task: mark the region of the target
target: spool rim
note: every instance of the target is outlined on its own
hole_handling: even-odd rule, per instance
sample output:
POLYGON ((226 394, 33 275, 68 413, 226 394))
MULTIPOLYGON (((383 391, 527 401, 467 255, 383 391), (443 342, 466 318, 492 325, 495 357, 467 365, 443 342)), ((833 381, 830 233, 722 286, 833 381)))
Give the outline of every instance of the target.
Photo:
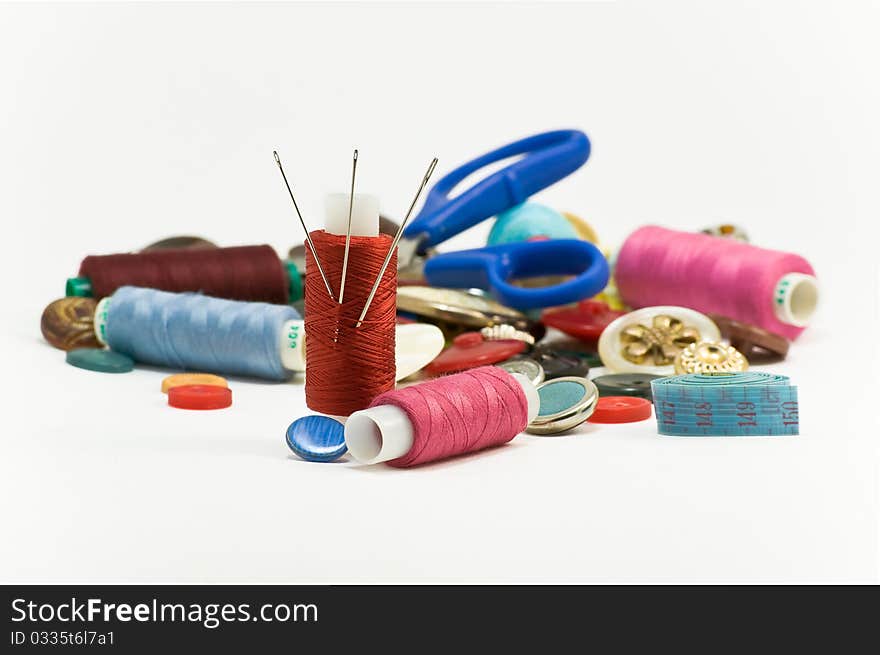
POLYGON ((352 414, 345 423, 344 438, 350 455, 361 464, 374 464, 392 460, 405 455, 412 449, 414 438, 412 424, 404 411, 393 405, 378 405, 352 414))
POLYGON ((814 276, 800 273, 790 273, 783 276, 776 285, 773 298, 774 313, 780 322, 798 327, 806 327, 810 321, 818 305, 819 295, 818 281, 814 276))

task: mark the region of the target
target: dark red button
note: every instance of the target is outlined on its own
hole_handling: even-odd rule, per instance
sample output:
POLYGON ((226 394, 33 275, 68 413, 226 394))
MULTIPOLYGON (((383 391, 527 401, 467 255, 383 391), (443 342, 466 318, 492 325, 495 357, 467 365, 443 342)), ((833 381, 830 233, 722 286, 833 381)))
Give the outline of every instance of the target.
POLYGON ((453 344, 440 353, 425 369, 429 374, 435 374, 455 372, 503 361, 526 350, 526 344, 522 341, 509 339, 501 340, 486 341, 479 332, 465 332, 455 338, 453 344))
POLYGON ((610 309, 606 303, 594 300, 584 300, 574 307, 568 307, 546 310, 542 316, 542 322, 549 327, 553 327, 571 336, 591 343, 596 344, 603 331, 612 321, 626 313, 610 309))
POLYGON ((599 398, 595 409, 588 421, 594 423, 621 423, 636 422, 648 419, 652 416, 652 403, 644 398, 627 396, 605 396, 599 398))
POLYGON ((181 385, 168 390, 168 404, 173 407, 184 409, 203 410, 221 409, 228 407, 232 404, 232 393, 229 388, 210 385, 181 385))

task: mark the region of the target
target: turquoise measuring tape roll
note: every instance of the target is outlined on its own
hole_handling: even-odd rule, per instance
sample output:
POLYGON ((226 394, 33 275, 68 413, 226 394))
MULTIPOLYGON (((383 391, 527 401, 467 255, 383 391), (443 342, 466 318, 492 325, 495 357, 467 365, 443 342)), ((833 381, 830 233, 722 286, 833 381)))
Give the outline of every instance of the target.
POLYGON ((726 375, 709 375, 691 374, 655 379, 651 384, 659 434, 673 436, 756 436, 797 435, 799 428, 797 387, 790 385, 789 377, 758 372, 746 372, 726 375))

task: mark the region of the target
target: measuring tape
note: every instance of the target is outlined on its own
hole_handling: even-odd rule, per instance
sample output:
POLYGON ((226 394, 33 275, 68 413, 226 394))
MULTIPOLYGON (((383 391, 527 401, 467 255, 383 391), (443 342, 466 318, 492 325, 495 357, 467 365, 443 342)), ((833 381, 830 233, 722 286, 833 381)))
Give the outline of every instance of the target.
POLYGON ((799 428, 797 387, 790 385, 789 377, 757 372, 745 372, 725 375, 690 374, 656 379, 651 383, 658 430, 661 435, 684 436, 756 436, 797 435, 799 428))

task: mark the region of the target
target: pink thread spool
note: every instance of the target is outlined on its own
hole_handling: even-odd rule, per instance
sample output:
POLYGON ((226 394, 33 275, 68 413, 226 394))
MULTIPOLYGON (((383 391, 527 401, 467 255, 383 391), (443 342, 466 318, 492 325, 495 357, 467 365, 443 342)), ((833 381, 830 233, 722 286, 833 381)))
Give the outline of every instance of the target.
POLYGON ((386 462, 395 467, 409 467, 506 443, 522 431, 538 414, 540 403, 537 390, 525 376, 509 373, 499 368, 487 366, 435 379, 421 384, 382 394, 375 399, 369 408, 353 413, 345 423, 345 439, 348 450, 354 459, 363 464, 386 462))
POLYGON ((703 234, 675 231, 656 226, 645 226, 632 233, 621 247, 615 265, 614 276, 621 299, 634 308, 659 305, 678 305, 706 313, 717 313, 745 323, 753 324, 791 340, 800 335, 814 313, 818 300, 818 287, 812 266, 800 255, 765 249, 730 239, 722 239, 703 234))

